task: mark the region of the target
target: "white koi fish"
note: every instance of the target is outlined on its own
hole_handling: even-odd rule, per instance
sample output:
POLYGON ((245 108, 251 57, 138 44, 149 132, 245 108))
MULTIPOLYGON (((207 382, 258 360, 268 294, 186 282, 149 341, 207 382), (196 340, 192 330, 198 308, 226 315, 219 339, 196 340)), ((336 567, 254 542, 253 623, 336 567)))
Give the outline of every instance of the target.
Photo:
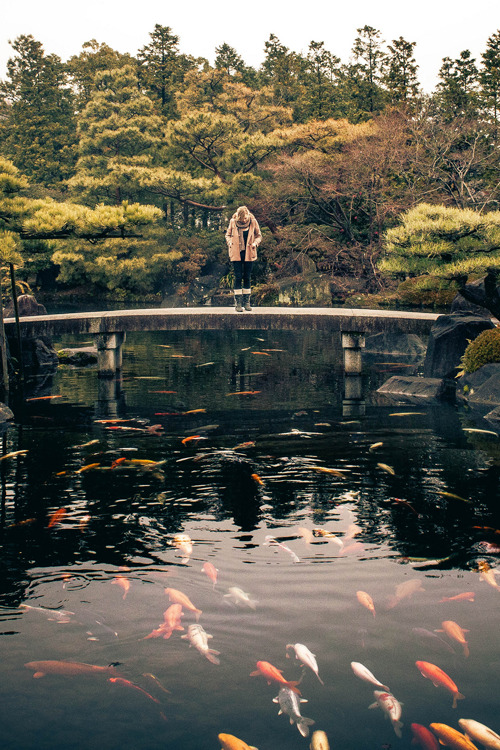
POLYGON ((353 671, 356 676, 364 681, 368 682, 381 688, 385 691, 390 692, 390 688, 383 684, 373 675, 371 671, 367 669, 364 665, 358 662, 351 662, 351 667, 353 671))
POLYGON ((217 657, 220 653, 219 651, 208 648, 208 639, 211 639, 213 636, 207 633, 201 625, 197 624, 189 624, 187 634, 181 636, 181 638, 190 640, 190 645, 194 646, 194 647, 213 664, 219 665, 220 661, 217 657))
POLYGON ((309 667, 315 674, 322 685, 325 684, 319 676, 318 667, 315 656, 304 644, 297 643, 295 644, 286 644, 286 655, 288 659, 290 656, 289 650, 293 648, 297 660, 304 666, 309 667))
POLYGON ((70 611, 62 610, 53 610, 48 608, 40 607, 36 607, 29 605, 23 603, 18 606, 21 608, 30 611, 38 612, 47 616, 47 619, 51 621, 55 621, 59 624, 65 624, 71 622, 71 618, 75 613, 70 611))
POLYGON ((330 747, 327 736, 325 732, 321 730, 317 730, 313 732, 310 745, 310 750, 330 750, 330 747))
POLYGON ((279 703, 280 709, 277 715, 287 714, 290 720, 290 724, 296 724, 298 730, 303 737, 309 736, 309 726, 315 723, 314 720, 301 716, 300 707, 300 702, 307 702, 307 700, 300 698, 290 687, 282 686, 277 697, 272 702, 279 703))
POLYGON ((264 546, 269 546, 273 545, 279 547, 288 553, 289 553, 292 558, 293 562, 300 562, 300 558, 284 543, 280 542, 274 537, 271 535, 266 535, 264 543, 263 542, 264 546))
POLYGON ((402 711, 402 706, 393 695, 389 692, 375 690, 374 692, 375 702, 369 706, 370 709, 380 707, 390 720, 393 726, 396 735, 400 738, 402 737, 401 729, 403 725, 403 723, 399 721, 402 711))
POLYGON ((405 598, 410 598, 414 593, 426 590, 422 587, 420 579, 411 579, 396 586, 395 595, 390 598, 386 609, 390 609, 394 607, 405 598))
POLYGON ((256 609, 257 602, 255 600, 251 599, 249 594, 245 592, 239 587, 230 587, 227 594, 224 595, 224 598, 228 598, 238 605, 247 606, 252 609, 256 609))
POLYGON ((485 725, 472 719, 459 719, 458 723, 468 738, 472 740, 480 743, 486 748, 490 750, 500 750, 500 736, 495 732, 485 725))

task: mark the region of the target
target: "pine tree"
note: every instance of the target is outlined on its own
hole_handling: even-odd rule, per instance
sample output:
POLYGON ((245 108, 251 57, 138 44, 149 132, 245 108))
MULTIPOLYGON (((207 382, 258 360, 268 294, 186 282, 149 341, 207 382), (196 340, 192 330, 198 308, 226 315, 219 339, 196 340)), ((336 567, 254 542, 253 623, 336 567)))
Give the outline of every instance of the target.
POLYGON ((265 45, 265 57, 260 70, 260 77, 264 83, 272 87, 276 105, 293 106, 295 110, 295 118, 302 120, 306 116, 300 110, 299 100, 303 92, 303 84, 300 79, 304 66, 304 59, 284 46, 275 35, 271 34, 265 45))
POLYGON ((482 68, 479 74, 479 79, 481 88, 480 93, 480 99, 483 106, 497 125, 500 115, 500 31, 498 31, 488 39, 486 51, 482 55, 482 68))
POLYGON ((12 44, 16 56, 9 59, 7 64, 8 78, 0 85, 0 95, 5 115, 0 129, 2 153, 34 181, 48 185, 54 185, 67 178, 73 173, 76 156, 75 120, 73 95, 69 88, 64 65, 56 55, 45 55, 42 44, 30 35, 18 37, 12 44))
POLYGON ((303 75, 304 109, 307 118, 327 119, 335 113, 336 84, 339 73, 339 67, 340 59, 324 48, 324 42, 310 41, 305 64, 305 71, 303 75))
POLYGON ((359 36, 355 39, 352 51, 354 59, 350 72, 350 77, 355 85, 353 97, 360 112, 365 112, 371 115, 381 110, 384 105, 384 95, 381 84, 387 56, 382 47, 381 33, 373 27, 366 25, 362 28, 357 29, 359 36))
POLYGON ((414 57, 414 49, 417 42, 408 42, 401 37, 397 40, 393 40, 392 45, 387 45, 390 52, 387 60, 387 64, 384 78, 384 82, 388 92, 390 102, 393 104, 406 104, 416 99, 419 93, 419 85, 417 77, 417 70, 418 66, 414 57))
POLYGON ((76 108, 79 113, 84 109, 95 89, 95 77, 98 72, 128 65, 136 65, 135 61, 131 55, 119 53, 104 43, 98 43, 94 38, 82 45, 81 54, 72 56, 66 63, 66 67, 76 94, 76 108))
POLYGON ((448 57, 444 57, 439 73, 439 82, 437 86, 437 99, 440 105, 442 113, 446 119, 461 117, 473 118, 477 115, 478 103, 477 89, 478 77, 478 70, 469 50, 463 50, 457 59, 453 60, 448 57))

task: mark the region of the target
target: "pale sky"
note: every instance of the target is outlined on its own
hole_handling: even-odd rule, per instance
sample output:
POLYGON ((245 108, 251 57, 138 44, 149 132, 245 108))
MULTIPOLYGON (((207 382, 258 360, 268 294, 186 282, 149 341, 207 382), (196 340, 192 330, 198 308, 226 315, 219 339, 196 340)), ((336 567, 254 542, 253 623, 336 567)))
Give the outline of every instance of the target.
POLYGON ((479 63, 489 37, 500 29, 500 5, 497 0, 420 0, 410 3, 399 0, 341 0, 310 0, 298 3, 275 0, 248 0, 238 3, 228 0, 178 0, 174 3, 163 0, 84 0, 78 3, 67 0, 3 0, 0 16, 0 79, 6 78, 6 64, 13 51, 8 43, 20 35, 32 35, 42 43, 46 54, 55 53, 64 60, 80 52, 83 43, 92 39, 105 43, 117 50, 135 55, 140 48, 149 43, 155 24, 170 27, 180 38, 181 52, 207 58, 213 64, 216 48, 225 42, 236 49, 247 64, 258 68, 264 58, 264 45, 272 32, 288 49, 305 53, 311 40, 326 43, 324 47, 347 63, 358 28, 369 25, 379 30, 387 43, 402 36, 406 41, 416 42, 415 52, 420 83, 427 92, 434 89, 443 57, 457 58, 462 50, 469 49, 479 63))

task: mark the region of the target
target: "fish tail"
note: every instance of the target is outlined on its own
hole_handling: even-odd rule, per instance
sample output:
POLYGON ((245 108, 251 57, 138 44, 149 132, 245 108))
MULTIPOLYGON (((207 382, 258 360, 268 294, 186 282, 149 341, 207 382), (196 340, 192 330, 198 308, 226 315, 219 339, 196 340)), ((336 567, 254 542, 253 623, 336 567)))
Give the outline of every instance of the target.
POLYGON ((297 727, 300 733, 303 737, 307 737, 309 734, 309 726, 315 723, 313 719, 309 719, 306 717, 302 717, 300 721, 297 723, 297 727))
POLYGON ((394 721, 393 724, 394 730, 396 735, 400 738, 402 737, 401 727, 402 728, 403 727, 403 723, 399 721, 394 721))
POLYGON ((202 613, 202 610, 199 609, 196 609, 194 610, 195 614, 197 623, 198 622, 200 617, 202 613))
POLYGON ((317 677, 320 683, 324 686, 324 682, 319 675, 318 673, 317 676, 317 677))
POLYGON ((460 700, 465 699, 465 696, 459 692, 456 692, 453 697, 453 701, 452 708, 456 708, 457 706, 457 701, 460 700))
POLYGON ((212 663, 216 665, 220 665, 220 661, 217 657, 220 653, 220 652, 213 649, 209 649, 206 653, 206 658, 212 663))
POLYGON ((469 649, 468 644, 464 644, 463 648, 464 654, 465 657, 469 657, 470 653, 469 649))
POLYGON ((297 686, 300 684, 300 680, 298 681, 288 681, 284 683, 289 688, 298 695, 302 695, 300 691, 297 686))

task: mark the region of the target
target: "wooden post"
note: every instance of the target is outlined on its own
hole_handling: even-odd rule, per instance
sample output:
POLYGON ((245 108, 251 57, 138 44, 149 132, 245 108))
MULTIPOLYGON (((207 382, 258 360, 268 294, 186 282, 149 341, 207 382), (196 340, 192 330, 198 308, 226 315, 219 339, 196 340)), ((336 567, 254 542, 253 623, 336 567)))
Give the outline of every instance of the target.
POLYGON ((14 267, 13 263, 9 263, 12 296, 14 308, 14 313, 16 324, 16 328, 19 356, 19 373, 21 386, 25 380, 24 375, 24 368, 22 344, 21 332, 20 328, 19 313, 17 296, 14 267))
POLYGON ((2 374, 2 386, 6 394, 9 390, 9 379, 7 353, 7 341, 5 332, 1 288, 0 289, 0 351, 2 374))

